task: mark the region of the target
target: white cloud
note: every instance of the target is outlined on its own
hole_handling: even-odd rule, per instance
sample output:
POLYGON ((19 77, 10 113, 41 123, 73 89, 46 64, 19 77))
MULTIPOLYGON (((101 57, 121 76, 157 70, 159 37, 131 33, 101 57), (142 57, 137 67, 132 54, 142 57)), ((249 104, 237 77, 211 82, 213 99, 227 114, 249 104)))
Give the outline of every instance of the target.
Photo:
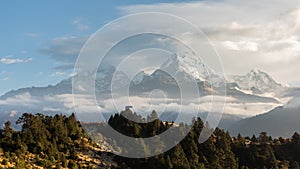
POLYGON ((32 60, 32 58, 23 59, 17 58, 11 58, 11 56, 8 57, 7 55, 6 57, 0 58, 0 63, 4 64, 8 64, 21 63, 31 62, 32 60))
MULTIPOLYGON (((124 6, 119 8, 123 15, 141 12, 163 12, 175 15, 186 19, 200 28, 208 37, 212 41, 220 55, 224 68, 226 74, 243 74, 255 67, 265 70, 278 81, 285 84, 292 81, 300 81, 300 76, 296 76, 300 70, 300 14, 300 8, 299 1, 295 0, 284 1, 278 0, 273 0, 271 6, 269 0, 240 1, 238 0, 226 0, 222 1, 207 1, 179 3, 164 3, 145 5, 136 5, 124 6)), ((210 56, 207 52, 201 55, 208 65, 213 68, 216 67, 215 62, 209 58, 210 56)), ((197 42, 198 35, 186 35, 186 42, 197 42)), ((160 22, 160 18, 156 18, 156 22, 160 22)))
MULTIPOLYGON (((217 106, 221 110, 224 105, 224 97, 220 96, 209 96, 201 97, 198 99, 184 99, 182 103, 178 99, 151 97, 153 98, 145 97, 131 96, 129 101, 127 97, 107 98, 96 98, 92 95, 74 94, 64 94, 40 96, 33 96, 29 93, 21 93, 15 96, 0 100, 0 105, 5 111, 9 111, 13 115, 18 112, 35 111, 51 111, 65 113, 75 112, 88 117, 85 113, 95 113, 99 112, 106 113, 115 113, 124 110, 125 105, 133 105, 135 111, 143 115, 150 113, 153 109, 160 113, 165 112, 177 112, 181 110, 182 113, 195 113, 197 109, 200 112, 209 112, 215 110, 217 106), (211 102, 213 98, 215 102, 211 102), (76 102, 73 101, 75 97, 76 102), (214 109, 211 109, 213 105, 214 109)), ((224 114, 231 114, 241 116, 251 116, 264 113, 282 104, 270 103, 244 103, 232 97, 227 97, 224 109, 224 114)), ((299 99, 297 102, 299 106, 299 99)))
POLYGON ((30 93, 26 92, 27 93, 21 93, 13 97, 10 97, 6 99, 2 100, 0 100, 0 105, 7 105, 24 106, 29 106, 29 107, 34 105, 38 103, 40 103, 40 101, 34 97, 31 96, 30 93))
POLYGON ((56 72, 50 75, 50 76, 54 77, 55 76, 61 76, 65 75, 65 72, 56 72))
MULTIPOLYGON (((202 29, 203 31, 213 43, 217 51, 220 55, 224 68, 226 74, 244 74, 255 67, 265 70, 267 72, 278 81, 285 84, 294 81, 300 81, 300 76, 296 76, 300 70, 299 62, 300 58, 300 29, 299 22, 300 8, 297 0, 290 0, 287 2, 280 0, 273 0, 271 6, 269 0, 258 0, 242 2, 238 0, 225 0, 223 1, 207 1, 180 3, 165 3, 145 5, 138 5, 124 6, 119 8, 122 14, 130 14, 140 12, 164 12, 176 15, 186 19, 202 29)), ((63 65, 57 66, 57 70, 66 70, 74 67, 75 62, 80 50, 87 39, 86 37, 61 37, 52 40, 48 46, 40 51, 63 65)), ((211 59, 209 51, 204 50, 201 54, 202 59, 211 67, 218 70, 220 66, 216 63, 215 59, 211 59)), ((198 36, 188 31, 183 35, 186 44, 191 44, 191 42, 198 42, 198 36)), ((127 29, 135 29, 135 27, 146 27, 147 25, 138 25, 133 21, 127 25, 135 25, 127 29)), ((82 19, 78 18, 72 22, 80 29, 82 19)), ((206 47, 200 43, 197 43, 199 50, 206 47)), ((155 18, 155 22, 160 23, 162 18, 155 18)), ((140 62, 141 63, 153 62, 154 59, 140 62)), ((157 41, 163 42, 166 39, 158 38, 157 41)), ((176 29, 175 25, 165 29, 176 29)), ((95 45, 92 49, 97 49, 100 47, 95 45)), ((117 24, 113 29, 119 29, 117 24)), ((141 44, 146 44, 146 42, 138 42, 141 44)), ((81 29, 87 29, 84 25, 81 29)), ((155 42, 149 40, 147 43, 155 42)), ((116 35, 106 35, 110 37, 116 35)))
POLYGON ((55 112, 61 112, 61 109, 60 108, 56 108, 46 107, 41 110, 48 112, 46 111, 55 112))
POLYGON ((72 24, 76 26, 77 29, 81 30, 85 30, 89 29, 89 26, 85 24, 82 23, 82 19, 78 18, 77 18, 73 20, 72 23, 72 24))
POLYGON ((69 77, 73 77, 77 75, 79 73, 74 72, 70 74, 69 73, 69 77))
POLYGON ((223 43, 225 47, 226 48, 230 50, 243 50, 247 51, 254 52, 258 50, 258 43, 254 42, 243 41, 237 42, 230 41, 227 41, 223 42, 223 43))

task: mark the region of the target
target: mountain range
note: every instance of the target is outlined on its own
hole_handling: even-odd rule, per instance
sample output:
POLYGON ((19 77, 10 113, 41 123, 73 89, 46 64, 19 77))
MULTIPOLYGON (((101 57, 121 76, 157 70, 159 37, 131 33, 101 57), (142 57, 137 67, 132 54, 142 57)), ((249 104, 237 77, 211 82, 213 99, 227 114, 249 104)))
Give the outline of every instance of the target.
MULTIPOLYGON (((300 131, 300 126, 296 124, 297 118, 300 119, 298 99, 300 96, 300 89, 285 86, 275 81, 272 77, 262 70, 254 69, 245 75, 235 75, 225 76, 216 72, 210 68, 198 57, 194 53, 184 52, 171 55, 161 66, 149 74, 142 71, 138 72, 133 79, 130 79, 125 72, 119 71, 112 66, 92 72, 86 72, 77 74, 54 85, 50 85, 45 87, 30 87, 9 91, 0 97, 0 107, 2 123, 6 120, 15 120, 21 113, 28 112, 33 112, 54 113, 63 112, 70 113, 74 111, 72 89, 82 91, 83 95, 77 95, 74 97, 80 97, 85 108, 84 113, 95 113, 95 108, 89 107, 90 103, 94 98, 84 95, 84 91, 88 87, 87 82, 90 77, 96 74, 95 83, 95 96, 101 110, 107 113, 115 113, 111 103, 112 81, 114 85, 113 89, 115 93, 121 93, 125 89, 129 90, 130 95, 139 103, 135 106, 135 110, 145 114, 148 106, 154 109, 164 106, 166 112, 172 112, 176 114, 180 106, 186 111, 194 104, 192 98, 183 98, 187 100, 180 100, 182 93, 180 85, 195 85, 199 91, 199 97, 201 101, 199 105, 200 113, 204 114, 210 111, 210 105, 212 96, 216 99, 215 106, 222 106, 225 99, 219 99, 226 96, 226 105, 224 109, 224 115, 220 125, 234 134, 239 133, 247 135, 256 134, 260 131, 268 131, 271 135, 278 136, 288 136, 295 131, 300 131), (149 105, 149 94, 154 90, 164 91, 163 95, 154 95, 149 105), (79 82, 77 86, 72 86, 72 81, 75 77, 79 82), (163 105, 161 99, 167 100, 163 105)), ((193 95, 195 91, 187 87, 184 91, 193 95)), ((94 115, 84 120, 91 121, 97 121, 94 115)), ((165 119, 171 116, 166 113, 163 113, 165 119)), ((121 102, 117 102, 124 107, 127 104, 121 102)))

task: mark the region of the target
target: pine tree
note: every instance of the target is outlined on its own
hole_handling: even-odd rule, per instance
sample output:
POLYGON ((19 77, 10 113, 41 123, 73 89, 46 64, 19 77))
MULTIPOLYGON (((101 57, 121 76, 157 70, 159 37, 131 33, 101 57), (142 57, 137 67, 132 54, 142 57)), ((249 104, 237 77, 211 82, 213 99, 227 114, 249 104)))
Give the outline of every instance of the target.
POLYGON ((296 144, 300 145, 300 134, 296 132, 295 132, 292 137, 292 140, 294 144, 296 144))
POLYGON ((183 149, 189 162, 191 169, 199 169, 201 163, 199 163, 198 148, 196 142, 195 144, 195 140, 197 140, 197 138, 195 138, 195 134, 193 130, 191 130, 181 143, 183 149))
POLYGON ((190 169, 189 163, 183 150, 180 144, 177 145, 173 148, 171 152, 170 157, 172 159, 171 162, 172 160, 173 169, 190 169))
POLYGON ((255 135, 253 135, 251 139, 252 142, 256 143, 258 141, 255 135))
POLYGON ((259 136, 259 139, 260 143, 264 144, 270 142, 271 141, 268 135, 267 136, 267 132, 261 132, 259 136))
POLYGON ((236 169, 238 168, 237 161, 236 161, 234 153, 231 150, 231 138, 228 132, 226 134, 224 131, 217 128, 215 131, 215 134, 217 137, 216 145, 217 149, 216 154, 218 155, 220 164, 222 167, 223 168, 232 169, 236 169))

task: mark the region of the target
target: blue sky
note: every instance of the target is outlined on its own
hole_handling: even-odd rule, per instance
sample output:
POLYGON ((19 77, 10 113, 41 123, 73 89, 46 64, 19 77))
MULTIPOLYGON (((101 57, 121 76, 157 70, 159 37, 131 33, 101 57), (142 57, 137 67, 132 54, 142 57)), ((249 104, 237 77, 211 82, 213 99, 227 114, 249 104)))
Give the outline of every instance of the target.
POLYGON ((132 13, 153 11, 170 13, 185 18, 203 30, 211 40, 221 55, 225 70, 227 74, 245 74, 255 67, 265 70, 280 83, 300 86, 300 79, 297 75, 300 70, 299 54, 300 50, 300 9, 298 0, 291 0, 287 2, 280 0, 274 0, 270 6, 268 0, 259 0, 243 2, 236 0, 208 1, 168 1, 153 0, 149 1, 133 0, 101 1, 73 1, 69 0, 63 1, 40 1, 36 0, 26 1, 1 1, 0 8, 0 31, 0 95, 10 90, 24 87, 53 85, 72 74, 72 66, 77 56, 78 51, 88 37, 104 25, 121 16, 132 13))
POLYGON ((0 95, 10 90, 31 86, 46 86, 50 84, 55 84, 61 80, 69 76, 71 69, 65 70, 54 69, 63 64, 59 61, 51 58, 45 50, 56 39, 60 39, 74 37, 87 37, 93 33, 106 23, 121 16, 120 11, 118 7, 136 4, 147 4, 161 2, 156 0, 146 1, 129 0, 105 1, 75 1, 68 0, 64 1, 40 1, 36 0, 26 1, 9 1, 1 1, 0 8, 1 13, 0 18, 1 27, 0 28, 0 61, 0 95))

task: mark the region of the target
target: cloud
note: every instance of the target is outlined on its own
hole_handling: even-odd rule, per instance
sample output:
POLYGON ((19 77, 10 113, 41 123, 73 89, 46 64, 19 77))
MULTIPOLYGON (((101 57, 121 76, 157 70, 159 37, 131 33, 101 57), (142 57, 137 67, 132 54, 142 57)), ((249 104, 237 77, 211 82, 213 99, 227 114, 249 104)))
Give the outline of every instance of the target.
POLYGON ((60 37, 54 39, 45 47, 39 50, 39 52, 45 55, 62 64, 62 65, 54 67, 56 68, 54 69, 63 70, 73 68, 80 51, 87 39, 87 37, 60 37))
MULTIPOLYGON (((220 96, 209 96, 201 97, 199 103, 199 100, 191 100, 185 101, 181 104, 178 99, 162 98, 150 98, 134 96, 131 96, 130 99, 124 97, 112 99, 105 99, 97 100, 98 105, 104 105, 100 107, 92 107, 94 106, 93 102, 95 102, 94 98, 89 96, 81 95, 73 95, 78 99, 76 99, 80 105, 75 105, 74 104, 71 96, 65 95, 59 95, 56 99, 66 102, 69 108, 75 106, 78 113, 85 113, 98 111, 103 112, 117 112, 123 110, 126 105, 132 105, 135 111, 143 115, 152 111, 155 110, 160 113, 165 112, 176 112, 180 111, 184 113, 194 113, 197 109, 199 113, 200 112, 208 112, 215 113, 211 108, 212 106, 217 107, 221 110, 224 105, 224 97, 220 96), (212 104, 212 97, 214 98, 214 102, 212 104)), ((236 116, 247 117, 262 114, 269 111, 283 104, 269 103, 244 103, 240 102, 234 98, 230 97, 226 97, 226 103, 224 109, 224 113, 227 114, 238 115, 236 116)))
MULTIPOLYGON (((214 45, 221 58, 224 68, 226 74, 242 74, 247 72, 254 67, 260 68, 270 73, 274 78, 282 83, 287 83, 293 81, 300 81, 300 77, 296 76, 300 70, 300 55, 300 10, 299 1, 295 0, 291 0, 286 3, 279 0, 273 0, 270 6, 270 1, 266 0, 243 1, 233 0, 225 0, 223 1, 206 1, 175 3, 166 3, 138 5, 132 5, 119 7, 120 12, 125 15, 141 12, 163 12, 175 15, 184 18, 197 26, 207 35, 214 45)), ((213 68, 217 67, 213 60, 210 59, 210 54, 205 52, 201 55, 208 65, 213 68)), ((199 36, 186 34, 184 40, 187 42, 197 42, 199 36)), ((156 18, 156 22, 161 22, 160 18, 156 18)), ((198 48, 201 48, 200 42, 198 48)), ((144 25, 138 25, 141 27, 144 25)))
POLYGON ((82 23, 82 19, 78 18, 77 18, 73 20, 72 23, 72 24, 76 26, 77 29, 81 30, 85 30, 89 29, 89 26, 85 24, 82 23))
POLYGON ((230 41, 227 41, 223 42, 223 43, 225 47, 226 48, 230 50, 237 50, 237 51, 241 50, 250 51, 254 52, 258 50, 258 43, 254 42, 243 41, 237 42, 230 41))
POLYGON ((34 59, 30 58, 25 59, 15 58, 11 58, 11 56, 8 57, 7 55, 6 57, 0 58, 0 63, 4 64, 8 64, 21 63, 25 63, 30 62, 34 59))
POLYGON ((40 103, 41 102, 37 99, 35 97, 31 96, 31 94, 27 92, 23 93, 21 93, 17 95, 13 96, 15 97, 10 97, 3 100, 0 100, 0 105, 10 105, 14 106, 12 105, 21 106, 26 106, 30 107, 35 105, 36 104, 40 103))
MULTIPOLYGON (((236 0, 225 0, 223 1, 204 1, 177 3, 164 3, 144 5, 132 5, 119 7, 120 12, 125 15, 140 12, 164 12, 178 16, 188 20, 200 28, 208 37, 212 42, 220 57, 226 74, 242 74, 246 73, 254 67, 262 69, 267 72, 278 81, 285 84, 294 81, 300 81, 300 77, 296 76, 300 70, 299 62, 300 58, 300 22, 299 18, 300 14, 300 9, 298 1, 292 0, 285 2, 278 0, 272 1, 272 6, 268 0, 258 0, 243 2, 236 0)), ((55 69, 65 71, 73 68, 77 57, 83 45, 86 41, 88 37, 59 37, 51 41, 47 46, 40 50, 41 53, 50 57, 61 65, 56 66, 55 69)), ((205 50, 205 46, 199 43, 198 35, 188 32, 183 35, 184 41, 188 45, 194 42, 198 45, 199 50, 203 51, 201 56, 208 66, 220 71, 220 66, 216 63, 215 59, 211 59, 211 54, 209 50, 205 50)), ((149 25, 138 25, 135 21, 131 21, 127 25, 136 25, 129 28, 132 29, 143 27, 147 27, 149 25)), ((128 54, 124 48, 115 53, 119 56, 128 54)), ((82 19, 78 18, 73 21, 73 24, 80 27, 82 19)), ((155 41, 147 39, 138 43, 143 44, 155 43, 155 41)), ((176 24, 163 29, 176 30, 176 24)), ((150 60, 140 61, 140 63, 152 63, 154 59, 150 60)), ((154 18, 157 23, 164 22, 159 18, 154 18)), ((110 60, 109 63, 114 63, 118 58, 110 60)), ((90 48, 97 49, 102 47, 96 46, 90 48)), ((164 39, 158 39, 162 45, 164 39)), ((108 34, 108 39, 115 36, 108 34)), ((118 29, 116 24, 112 29, 118 29)), ((126 47, 130 48, 129 42, 126 47)), ((85 29, 84 25, 81 29, 85 29)))
POLYGON ((74 111, 74 108, 80 107, 80 109, 78 109, 75 111, 89 113, 93 112, 97 112, 97 107, 94 107, 93 105, 94 98, 90 96, 86 95, 77 95, 67 94, 63 94, 61 95, 57 95, 45 96, 41 99, 45 101, 44 102, 48 103, 46 107, 45 105, 45 108, 50 109, 60 110, 62 112, 70 112, 74 111), (74 105, 73 98, 73 97, 77 97, 77 98, 80 102, 80 106, 76 105, 74 105))
POLYGON ((50 76, 54 77, 55 76, 61 76, 65 75, 65 72, 56 72, 50 75, 50 76))
POLYGON ((41 110, 43 111, 50 112, 48 111, 53 112, 61 112, 61 109, 57 108, 46 107, 41 110))
MULTIPOLYGON (((149 97, 130 96, 129 101, 127 97, 103 98, 96 98, 92 95, 78 94, 64 94, 52 95, 52 94, 41 96, 32 96, 30 93, 26 92, 1 100, 0 101, 0 105, 3 110, 10 112, 13 116, 14 112, 51 111, 65 113, 75 112, 84 116, 89 116, 85 113, 95 113, 99 112, 106 113, 115 113, 124 110, 125 105, 133 105, 135 111, 141 115, 145 115, 149 113, 153 110, 155 110, 159 113, 166 112, 178 112, 181 110, 182 113, 209 112, 214 113, 211 107, 222 109, 224 105, 224 96, 205 96, 198 99, 184 99, 181 103, 179 99, 170 98, 154 97, 149 98, 149 97), (212 99, 214 99, 214 104, 212 104, 212 99), (75 97, 76 102, 73 101, 75 97)), ((244 103, 232 97, 226 97, 226 103, 224 109, 224 113, 246 117, 264 113, 274 108, 283 104, 267 103, 244 103)), ((297 100, 297 105, 299 105, 299 100, 297 100)), ((291 106, 291 103, 287 104, 291 106)))

